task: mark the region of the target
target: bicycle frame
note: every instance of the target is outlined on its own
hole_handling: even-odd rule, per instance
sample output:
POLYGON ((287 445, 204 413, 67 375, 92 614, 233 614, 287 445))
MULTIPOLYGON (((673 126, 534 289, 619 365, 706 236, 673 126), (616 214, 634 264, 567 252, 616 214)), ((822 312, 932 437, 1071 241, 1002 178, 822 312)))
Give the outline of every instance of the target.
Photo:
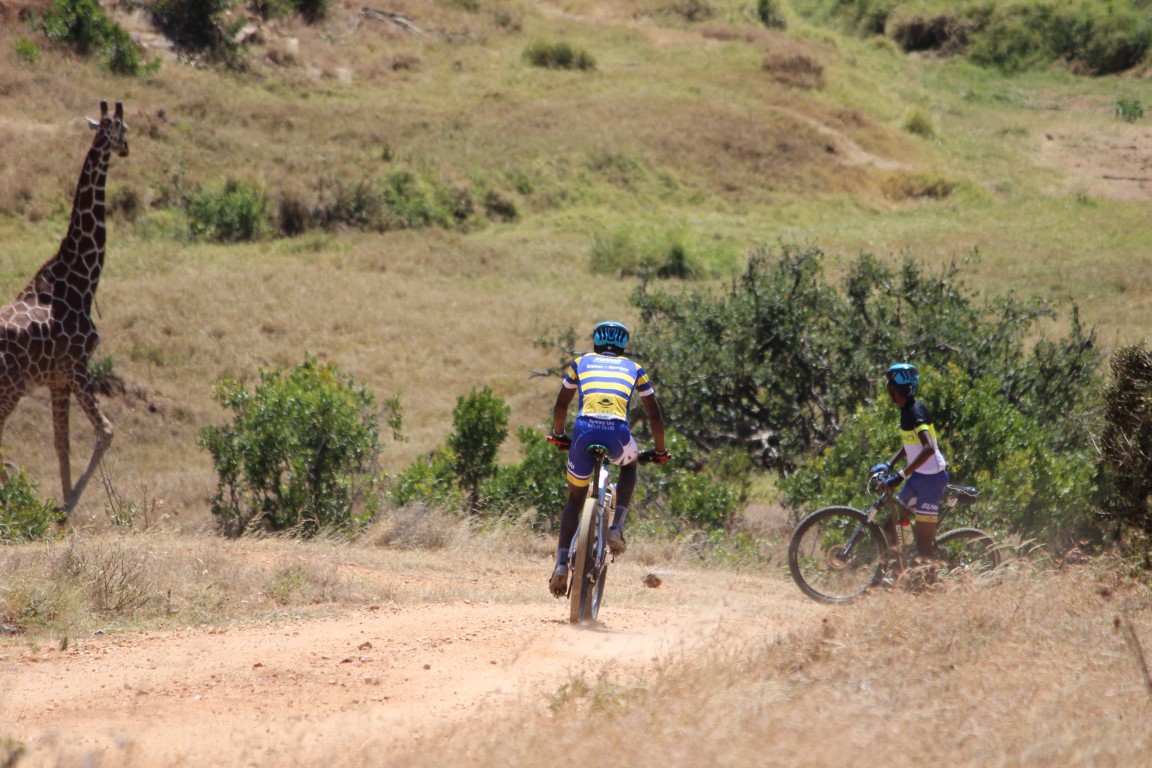
MULTIPOLYGON (((882 527, 885 521, 877 519, 882 508, 887 508, 899 540, 895 554, 899 569, 903 570, 907 565, 905 555, 906 544, 904 526, 899 524, 901 520, 908 519, 915 525, 915 512, 898 497, 893 488, 885 488, 868 509, 867 516, 867 523, 879 523, 882 527)), ((946 488, 947 500, 941 507, 937 519, 937 530, 943 530, 945 521, 957 504, 974 501, 979 492, 973 487, 948 484, 946 488)), ((845 547, 845 553, 851 550, 864 529, 862 525, 850 538, 845 547)), ((878 486, 881 475, 877 474, 869 478, 869 489, 873 490, 878 486)))

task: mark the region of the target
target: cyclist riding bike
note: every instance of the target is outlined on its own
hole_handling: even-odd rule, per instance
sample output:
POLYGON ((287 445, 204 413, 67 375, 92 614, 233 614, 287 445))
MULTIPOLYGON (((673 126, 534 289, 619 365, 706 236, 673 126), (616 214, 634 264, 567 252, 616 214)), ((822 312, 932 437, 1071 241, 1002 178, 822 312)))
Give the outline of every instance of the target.
POLYGON ((554 406, 551 442, 568 451, 567 472, 568 496, 562 513, 556 564, 549 582, 550 592, 559 599, 567 592, 569 545, 575 533, 593 470, 593 458, 586 453, 589 445, 602 445, 608 448, 608 460, 621 467, 616 487, 616 515, 604 537, 614 557, 625 553, 624 524, 637 479, 638 446, 631 433, 627 419, 633 393, 639 394, 652 431, 656 463, 665 463, 670 457, 665 448, 663 415, 654 390, 644 369, 623 355, 630 338, 627 327, 617 322, 600 322, 592 333, 594 353, 582 355, 568 367, 554 406), (569 404, 578 395, 578 408, 571 439, 564 432, 569 404))
MULTIPOLYGON (((908 363, 895 363, 886 370, 887 391, 890 398, 900 409, 900 425, 902 444, 890 461, 879 464, 872 468, 872 473, 889 472, 883 483, 892 489, 904 484, 897 497, 915 512, 914 535, 918 559, 925 562, 932 560, 939 509, 939 501, 949 481, 945 460, 939 448, 933 417, 925 406, 916 399, 920 375, 915 366, 908 363), (891 474, 893 467, 902 459, 908 462, 903 470, 891 474)), ((884 531, 890 544, 897 540, 894 522, 884 531)), ((901 525, 907 525, 908 521, 901 520, 901 525)))

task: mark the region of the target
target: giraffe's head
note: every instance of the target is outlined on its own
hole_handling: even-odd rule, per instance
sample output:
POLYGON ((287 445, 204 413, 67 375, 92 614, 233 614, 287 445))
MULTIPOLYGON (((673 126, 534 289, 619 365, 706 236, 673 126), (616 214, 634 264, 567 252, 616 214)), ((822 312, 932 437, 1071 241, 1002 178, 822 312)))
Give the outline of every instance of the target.
POLYGON ((100 105, 101 109, 101 119, 97 121, 88 118, 88 123, 92 129, 98 131, 100 137, 107 141, 113 151, 122 157, 127 156, 129 151, 126 135, 128 127, 123 120, 123 109, 121 101, 116 102, 114 114, 110 116, 108 112, 108 102, 103 100, 100 105))

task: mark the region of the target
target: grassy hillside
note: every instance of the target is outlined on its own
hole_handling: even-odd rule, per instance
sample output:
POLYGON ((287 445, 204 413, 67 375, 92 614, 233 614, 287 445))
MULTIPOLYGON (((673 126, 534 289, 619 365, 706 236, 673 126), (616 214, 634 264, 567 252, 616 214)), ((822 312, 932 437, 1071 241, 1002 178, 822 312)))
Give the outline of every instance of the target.
MULTIPOLYGON (((131 156, 113 161, 107 268, 98 295, 102 350, 128 385, 128 395, 106 401, 118 435, 105 465, 117 492, 202 522, 213 479, 207 455, 195 447, 196 429, 223 416, 210 399, 212 382, 224 374, 253 382, 260 368, 293 365, 307 352, 334 362, 384 396, 400 391, 410 440, 385 447, 385 467, 397 470, 444 439, 456 397, 485 384, 512 406, 512 426, 540 424, 549 412, 556 383, 530 374, 556 361, 531 343, 548 330, 631 316, 626 300, 636 280, 589 271, 595 238, 627 237, 640 245, 682 241, 720 275, 757 243, 815 242, 835 259, 865 250, 892 259, 904 252, 940 264, 978 249, 982 257, 967 270, 971 284, 992 294, 1012 290, 1080 306, 1107 346, 1138 340, 1150 329, 1146 165, 1152 155, 1147 128, 1116 119, 1115 104, 1136 92, 1136 80, 1123 77, 1088 79, 1057 71, 1007 78, 959 61, 909 57, 884 40, 848 37, 795 20, 784 30, 763 28, 751 3, 721 0, 697 5, 658 1, 480 2, 395 0, 387 9, 406 14, 424 34, 357 14, 360 3, 331 2, 328 20, 310 27, 295 19, 268 24, 241 73, 182 63, 159 47, 149 51, 163 63, 152 76, 125 80, 49 45, 34 64, 16 53, 20 38, 45 42, 26 26, 0 28, 0 286, 11 295, 58 246, 89 135, 83 121, 101 98, 123 99, 131 128, 131 156), (366 231, 343 227, 236 246, 189 240, 180 200, 236 178, 264 190, 274 219, 282 203, 316 209, 360 183, 377 183, 398 172, 457 195, 481 211, 490 193, 516 217, 474 215, 464 227, 366 231), (565 42, 595 58, 592 70, 558 71, 529 66, 522 54, 534 42, 565 42)), ((4 432, 5 458, 28 467, 46 492, 57 493, 46 394, 38 393, 22 404, 4 432)), ((91 429, 74 413, 74 464, 86 461, 91 429)), ((110 9, 127 28, 155 40, 143 19, 110 9)), ((95 485, 81 506, 98 517, 106 503, 95 485)))

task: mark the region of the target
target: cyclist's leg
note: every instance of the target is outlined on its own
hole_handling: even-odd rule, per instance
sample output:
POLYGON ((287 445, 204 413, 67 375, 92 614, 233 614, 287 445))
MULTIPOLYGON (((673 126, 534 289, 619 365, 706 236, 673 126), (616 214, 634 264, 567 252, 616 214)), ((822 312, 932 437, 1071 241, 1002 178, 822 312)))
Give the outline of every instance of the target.
POLYGON ((624 536, 624 529, 632 496, 637 482, 637 467, 638 447, 625 422, 617 431, 618 451, 614 450, 612 460, 621 467, 616 486, 616 502, 615 515, 606 536, 607 542, 614 555, 623 555, 627 546, 624 536))
POLYGON ((899 493, 899 499, 915 512, 914 535, 918 556, 923 559, 931 559, 933 555, 939 509, 939 502, 950 479, 945 470, 931 475, 914 472, 899 493))
POLYGON ((557 552, 557 558, 549 584, 551 592, 556 596, 563 596, 567 589, 569 547, 578 527, 579 519, 592 473, 593 462, 585 450, 590 441, 588 433, 578 418, 573 430, 573 435, 568 457, 567 474, 568 496, 562 511, 557 552))

